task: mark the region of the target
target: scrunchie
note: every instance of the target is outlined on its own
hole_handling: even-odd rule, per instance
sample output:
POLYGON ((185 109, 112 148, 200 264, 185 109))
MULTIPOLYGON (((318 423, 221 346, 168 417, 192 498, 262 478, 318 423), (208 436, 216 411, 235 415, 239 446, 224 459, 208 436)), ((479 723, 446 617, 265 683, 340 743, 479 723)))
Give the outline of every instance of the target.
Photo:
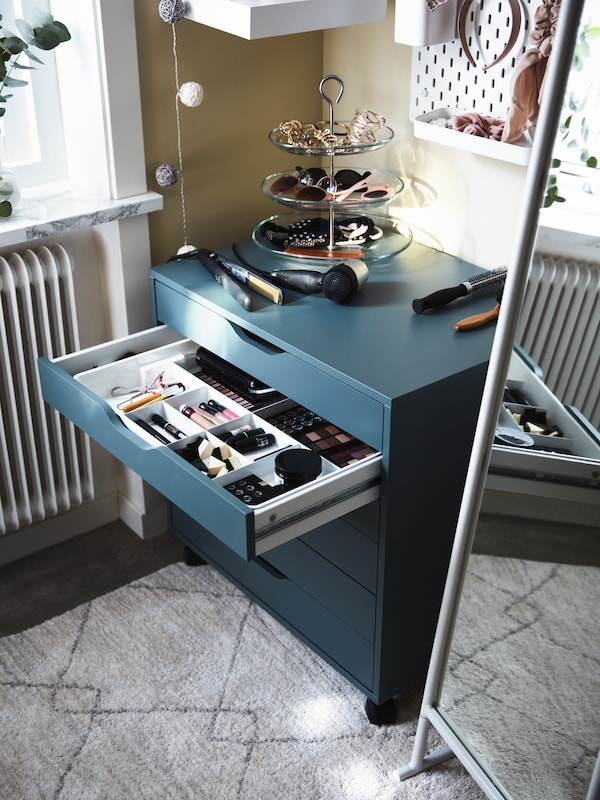
POLYGON ((534 28, 528 39, 529 47, 518 61, 510 83, 511 105, 508 110, 502 141, 510 143, 515 143, 538 117, 547 63, 550 56, 560 10, 560 0, 554 0, 554 4, 547 0, 543 0, 542 4, 536 9, 534 17, 534 28))
POLYGON ((488 116, 483 116, 475 112, 469 112, 452 117, 452 126, 454 130, 472 135, 491 139, 497 141, 501 139, 504 127, 504 121, 488 116))

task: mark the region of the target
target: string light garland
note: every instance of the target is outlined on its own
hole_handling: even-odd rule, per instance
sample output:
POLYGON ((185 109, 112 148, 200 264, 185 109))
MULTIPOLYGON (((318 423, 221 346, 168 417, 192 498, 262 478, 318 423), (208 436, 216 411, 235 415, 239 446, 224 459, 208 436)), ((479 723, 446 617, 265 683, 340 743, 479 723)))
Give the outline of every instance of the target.
POLYGON ((175 99, 176 117, 178 161, 178 168, 171 164, 164 163, 157 167, 155 174, 156 182, 163 188, 168 188, 174 185, 179 181, 180 189, 184 244, 176 253, 181 254, 195 250, 195 246, 188 244, 184 184, 180 115, 179 103, 192 108, 198 107, 204 99, 204 91, 202 86, 194 81, 189 81, 180 85, 177 52, 176 24, 180 22, 185 16, 185 5, 183 0, 160 0, 158 8, 159 14, 162 20, 171 25, 173 38, 173 51, 176 93, 175 99))

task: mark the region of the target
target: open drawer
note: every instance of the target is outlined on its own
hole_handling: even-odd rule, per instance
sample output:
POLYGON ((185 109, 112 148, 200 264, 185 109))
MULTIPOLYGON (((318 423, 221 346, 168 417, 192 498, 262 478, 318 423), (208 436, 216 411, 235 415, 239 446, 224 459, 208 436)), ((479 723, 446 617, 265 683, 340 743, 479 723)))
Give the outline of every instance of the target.
POLYGON ((50 361, 40 358, 39 367, 43 396, 46 401, 244 559, 250 559, 378 498, 382 454, 332 425, 341 445, 328 451, 322 438, 312 448, 311 437, 300 437, 280 422, 283 415, 296 413, 294 401, 279 399, 276 404, 250 410, 202 379, 195 357, 200 344, 180 337, 168 327, 159 327, 50 361), (281 463, 291 452, 303 454, 290 460, 302 462, 310 452, 316 476, 296 486, 296 472, 281 463), (348 445, 346 458, 341 456, 342 444, 348 445))
POLYGON ((490 465, 490 474, 516 479, 540 481, 552 484, 554 493, 561 492, 561 496, 568 497, 568 486, 588 490, 589 502, 600 504, 600 436, 587 419, 576 409, 562 404, 545 384, 538 365, 518 347, 512 354, 507 377, 505 395, 500 411, 490 465))

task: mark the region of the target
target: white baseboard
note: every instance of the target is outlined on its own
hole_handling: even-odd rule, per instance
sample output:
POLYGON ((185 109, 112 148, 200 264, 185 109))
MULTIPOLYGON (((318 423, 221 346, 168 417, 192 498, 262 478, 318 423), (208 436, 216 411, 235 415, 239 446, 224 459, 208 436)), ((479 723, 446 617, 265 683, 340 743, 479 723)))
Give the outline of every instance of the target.
POLYGON ((164 500, 153 508, 148 511, 142 511, 136 503, 132 502, 130 498, 121 495, 119 499, 119 516, 122 521, 141 538, 145 540, 153 538, 167 531, 168 525, 167 502, 164 500))
POLYGON ((117 496, 113 494, 92 501, 69 511, 35 524, 0 537, 0 566, 17 560, 83 534, 119 519, 117 496))

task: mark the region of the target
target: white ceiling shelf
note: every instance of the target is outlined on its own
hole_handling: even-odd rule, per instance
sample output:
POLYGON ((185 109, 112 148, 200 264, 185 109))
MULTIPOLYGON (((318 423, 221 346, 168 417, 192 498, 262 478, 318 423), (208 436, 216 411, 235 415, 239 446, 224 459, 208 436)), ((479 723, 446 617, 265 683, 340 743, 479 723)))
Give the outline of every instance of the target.
POLYGON ((345 26, 384 20, 386 15, 387 0, 303 0, 208 0, 186 0, 186 18, 245 39, 255 39, 345 26))

